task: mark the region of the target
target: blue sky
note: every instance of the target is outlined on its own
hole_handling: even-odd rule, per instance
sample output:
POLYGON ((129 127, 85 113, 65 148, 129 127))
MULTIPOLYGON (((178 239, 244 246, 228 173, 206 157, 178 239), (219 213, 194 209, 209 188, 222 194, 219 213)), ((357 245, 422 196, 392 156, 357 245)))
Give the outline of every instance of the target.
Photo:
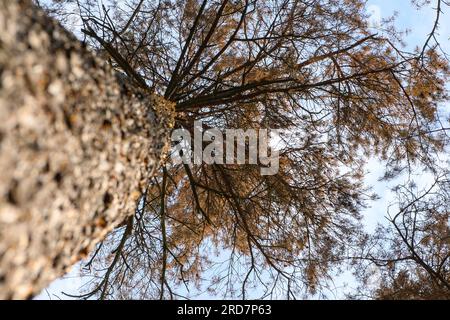
MULTIPOLYGON (((397 11, 396 26, 400 29, 410 29, 411 31, 405 39, 406 39, 408 49, 412 49, 416 46, 422 46, 432 28, 435 16, 435 12, 431 6, 423 7, 420 11, 411 5, 410 0, 372 0, 368 2, 368 11, 372 16, 372 20, 375 25, 379 19, 390 17, 397 11)), ((380 196, 365 213, 365 224, 368 231, 373 230, 377 223, 382 223, 385 219, 389 205, 394 199, 393 194, 390 190, 395 183, 395 181, 389 183, 377 181, 383 174, 384 167, 382 163, 376 159, 371 159, 366 166, 367 173, 366 184, 373 187, 373 191, 380 196)), ((53 299, 64 298, 60 291, 75 294, 78 292, 84 281, 79 275, 79 266, 74 266, 71 273, 57 280, 39 295, 36 299, 53 299)), ((339 298, 343 297, 343 292, 350 291, 355 284, 350 272, 347 272, 336 278, 335 283, 336 288, 331 293, 329 298, 339 298)), ((450 10, 445 8, 444 13, 441 19, 438 38, 443 48, 446 52, 450 52, 450 20, 448 17, 450 14, 450 10)), ((423 188, 431 181, 429 177, 425 175, 420 177, 419 186, 423 188)), ((209 298, 205 295, 201 295, 200 298, 209 298)))

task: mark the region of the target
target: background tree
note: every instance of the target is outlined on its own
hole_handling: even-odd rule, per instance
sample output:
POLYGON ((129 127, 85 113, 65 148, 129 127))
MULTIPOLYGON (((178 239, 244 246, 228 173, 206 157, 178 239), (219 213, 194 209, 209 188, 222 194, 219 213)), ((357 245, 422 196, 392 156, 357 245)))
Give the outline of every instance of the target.
POLYGON ((384 227, 380 226, 373 237, 367 239, 362 261, 358 267, 359 275, 362 279, 363 285, 360 294, 379 299, 450 299, 450 211, 449 176, 448 173, 439 176, 430 188, 419 193, 414 183, 397 187, 397 193, 399 200, 399 211, 390 216, 389 225, 384 227), (371 272, 367 272, 368 263, 373 264, 378 268, 371 268, 371 272), (366 284, 375 279, 377 285, 372 286, 366 284))

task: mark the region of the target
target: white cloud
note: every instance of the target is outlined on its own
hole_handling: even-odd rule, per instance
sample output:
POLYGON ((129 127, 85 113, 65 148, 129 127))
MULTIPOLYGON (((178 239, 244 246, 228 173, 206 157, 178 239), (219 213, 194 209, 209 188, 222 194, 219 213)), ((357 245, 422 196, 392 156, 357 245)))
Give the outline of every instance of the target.
POLYGON ((369 5, 367 9, 367 13, 370 15, 369 22, 369 26, 372 28, 377 28, 380 26, 382 17, 381 10, 381 8, 377 5, 369 5))

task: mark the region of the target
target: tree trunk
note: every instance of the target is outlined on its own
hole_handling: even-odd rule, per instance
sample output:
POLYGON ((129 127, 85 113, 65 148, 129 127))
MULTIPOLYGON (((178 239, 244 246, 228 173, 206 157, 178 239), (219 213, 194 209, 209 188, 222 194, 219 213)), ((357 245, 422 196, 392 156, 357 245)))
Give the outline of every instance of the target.
POLYGON ((96 243, 133 213, 139 197, 152 173, 160 162, 168 143, 169 132, 173 124, 173 105, 160 98, 117 76, 110 67, 97 59, 71 35, 27 0, 0 0, 0 239, 0 298, 28 298, 37 293, 93 249, 96 243))

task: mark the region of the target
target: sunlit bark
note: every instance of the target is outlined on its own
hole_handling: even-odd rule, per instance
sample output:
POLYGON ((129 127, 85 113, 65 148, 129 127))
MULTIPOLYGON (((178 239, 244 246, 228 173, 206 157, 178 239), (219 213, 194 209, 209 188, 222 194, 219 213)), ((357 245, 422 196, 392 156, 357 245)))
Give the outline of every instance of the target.
POLYGON ((71 35, 27 1, 0 0, 0 150, 0 298, 27 298, 38 292, 89 252, 96 243, 133 213, 139 197, 160 160, 165 148, 172 123, 172 104, 121 76, 116 75, 110 67, 98 60, 71 35))

